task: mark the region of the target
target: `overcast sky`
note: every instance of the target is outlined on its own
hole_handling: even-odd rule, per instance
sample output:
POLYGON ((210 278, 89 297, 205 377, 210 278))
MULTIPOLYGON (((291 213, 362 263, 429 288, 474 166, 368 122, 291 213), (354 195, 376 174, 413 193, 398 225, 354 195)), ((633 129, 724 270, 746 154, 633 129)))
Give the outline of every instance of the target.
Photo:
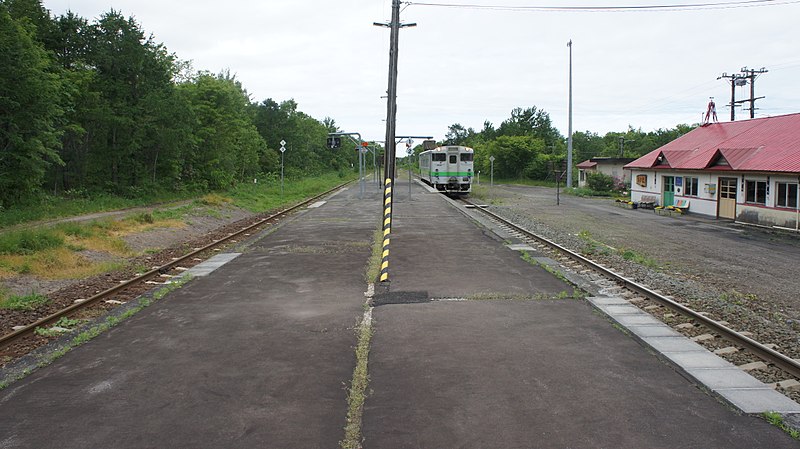
MULTIPOLYGON (((404 5, 400 20, 419 25, 400 31, 397 135, 430 135, 441 140, 453 122, 480 130, 487 119, 497 127, 515 107, 535 106, 548 112, 555 126, 566 136, 568 121, 569 40, 573 40, 573 130, 600 133, 626 130, 629 125, 646 131, 699 122, 710 96, 715 97, 720 121, 729 121, 730 84, 716 78, 724 72, 737 74, 743 66, 770 70, 757 78, 756 89, 758 117, 800 112, 800 34, 797 29, 800 16, 800 1, 774 0, 770 6, 651 12, 553 12, 404 5)), ((392 0, 267 0, 259 2, 240 0, 44 0, 44 6, 57 16, 70 10, 92 21, 112 8, 136 19, 142 28, 183 60, 191 60, 195 69, 216 72, 227 69, 236 74, 255 101, 295 99, 302 111, 318 119, 331 116, 344 131, 361 133, 366 140, 384 140, 388 65, 389 29, 373 26, 373 22, 389 22, 392 0)), ((438 3, 483 5, 550 6, 667 5, 694 3, 718 3, 724 0, 584 0, 432 0, 438 3)), ((749 98, 749 87, 737 88, 737 99, 749 98)), ((738 110, 736 119, 749 117, 749 111, 738 110)))

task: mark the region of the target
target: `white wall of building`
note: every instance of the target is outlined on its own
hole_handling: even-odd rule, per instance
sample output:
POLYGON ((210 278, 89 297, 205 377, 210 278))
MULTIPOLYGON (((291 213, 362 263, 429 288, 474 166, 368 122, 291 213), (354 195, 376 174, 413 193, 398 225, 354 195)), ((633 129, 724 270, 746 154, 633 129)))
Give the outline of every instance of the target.
POLYGON ((737 221, 772 226, 795 228, 798 218, 797 210, 777 207, 777 183, 800 183, 798 177, 793 175, 757 174, 715 171, 711 172, 696 172, 641 170, 635 169, 631 171, 631 200, 637 202, 646 196, 655 196, 658 205, 663 204, 662 196, 664 176, 699 178, 697 195, 687 195, 685 179, 675 187, 674 200, 684 199, 690 202, 689 212, 715 217, 718 211, 717 206, 719 177, 737 178, 737 204, 736 209, 737 221), (746 202, 746 183, 748 181, 765 181, 768 187, 765 204, 752 204, 746 202), (637 184, 637 176, 646 176, 646 182, 644 186, 637 184))

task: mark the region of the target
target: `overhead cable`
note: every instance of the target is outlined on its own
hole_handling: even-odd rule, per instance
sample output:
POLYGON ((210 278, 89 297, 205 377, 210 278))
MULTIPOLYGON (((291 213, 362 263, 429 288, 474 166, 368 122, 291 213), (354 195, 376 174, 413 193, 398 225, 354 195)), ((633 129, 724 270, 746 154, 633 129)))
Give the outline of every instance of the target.
POLYGON ((663 4, 619 6, 525 6, 503 5, 442 3, 420 2, 403 2, 408 5, 468 9, 480 9, 510 11, 547 12, 643 12, 668 11, 706 10, 774 6, 800 3, 800 0, 735 0, 733 1, 676 4, 670 5, 663 4))

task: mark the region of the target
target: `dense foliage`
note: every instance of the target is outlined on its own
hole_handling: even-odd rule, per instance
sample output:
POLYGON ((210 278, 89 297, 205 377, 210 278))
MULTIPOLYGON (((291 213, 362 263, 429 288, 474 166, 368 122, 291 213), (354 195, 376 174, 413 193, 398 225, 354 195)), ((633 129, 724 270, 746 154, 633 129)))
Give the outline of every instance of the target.
MULTIPOLYGON (((497 128, 487 120, 479 132, 456 123, 450 126, 443 143, 449 145, 466 145, 475 149, 475 170, 488 173, 490 169, 490 156, 494 156, 494 176, 501 178, 526 178, 536 180, 554 180, 553 169, 566 160, 567 150, 566 138, 553 126, 548 113, 534 106, 528 109, 516 108, 511 111, 511 117, 502 122, 497 128)), ((616 157, 637 158, 675 139, 694 128, 687 125, 679 125, 673 129, 645 132, 631 128, 624 132, 611 132, 603 136, 590 132, 574 132, 573 137, 573 159, 574 165, 593 157, 616 157)), ((414 150, 418 152, 423 150, 419 147, 414 150)))
POLYGON ((229 73, 196 72, 142 30, 135 20, 111 9, 92 22, 71 13, 55 17, 37 0, 0 0, 0 185, 0 209, 33 201, 47 194, 88 194, 101 192, 134 197, 153 192, 227 188, 255 178, 273 177, 280 172, 279 141, 287 140, 285 162, 287 175, 315 175, 329 171, 350 170, 354 155, 347 151, 333 152, 325 148, 326 133, 337 130, 332 118, 319 121, 299 111, 294 100, 279 102, 269 99, 255 104, 241 83, 229 73))
POLYGON ((590 172, 586 174, 587 180, 586 178, 588 188, 596 192, 607 192, 611 191, 614 187, 614 178, 610 176, 603 173, 597 172, 590 172))

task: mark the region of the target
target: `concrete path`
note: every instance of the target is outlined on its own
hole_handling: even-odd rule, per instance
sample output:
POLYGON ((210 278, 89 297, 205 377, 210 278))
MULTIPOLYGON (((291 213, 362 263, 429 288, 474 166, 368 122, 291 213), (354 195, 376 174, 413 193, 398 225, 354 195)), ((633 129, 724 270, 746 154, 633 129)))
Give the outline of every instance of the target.
POLYGON ((372 191, 369 199, 359 200, 357 185, 329 199, 326 204, 310 210, 244 250, 243 254, 207 276, 198 278, 115 328, 0 393, 0 448, 335 448, 343 437, 347 410, 346 387, 352 377, 356 337, 353 328, 363 311, 365 284, 364 275, 374 231, 379 226, 380 194, 372 191))
POLYGON ((379 299, 373 314, 375 330, 370 358, 370 391, 364 411, 364 448, 716 448, 797 447, 797 442, 761 419, 741 414, 710 396, 615 327, 583 300, 551 298, 569 287, 521 259, 519 253, 509 249, 451 209, 442 196, 417 191, 408 202, 405 187, 398 187, 394 211, 396 218, 392 241, 392 294, 379 299), (450 301, 425 301, 421 292, 432 298, 486 298, 490 300, 450 301), (418 301, 401 301, 412 296, 418 301), (535 299, 519 300, 526 295, 535 299))

